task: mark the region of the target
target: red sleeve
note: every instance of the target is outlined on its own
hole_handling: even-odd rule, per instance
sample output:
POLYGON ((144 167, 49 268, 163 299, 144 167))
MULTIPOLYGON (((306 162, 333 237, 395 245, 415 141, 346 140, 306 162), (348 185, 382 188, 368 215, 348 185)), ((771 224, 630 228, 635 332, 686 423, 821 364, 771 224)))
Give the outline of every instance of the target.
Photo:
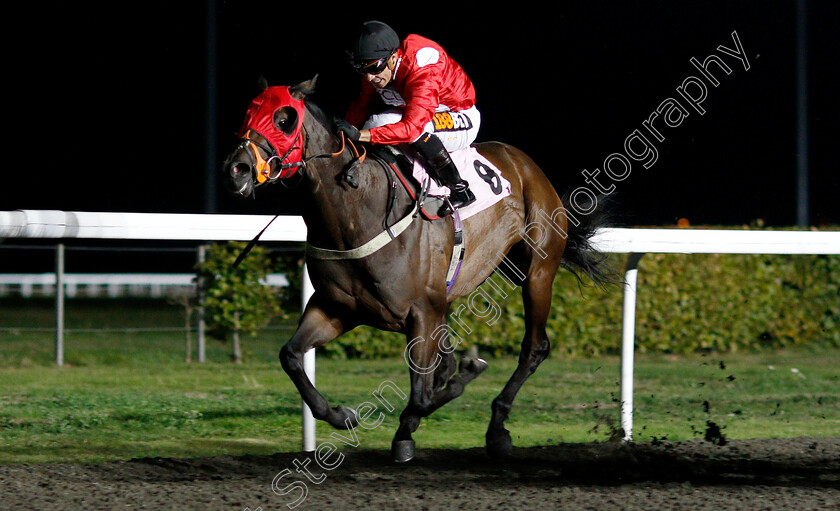
POLYGON ((349 106, 345 116, 345 120, 359 129, 373 112, 375 101, 378 101, 378 95, 374 88, 366 81, 362 79, 361 94, 349 106))
POLYGON ((440 61, 417 69, 408 76, 402 88, 402 96, 406 103, 403 116, 399 122, 371 129, 371 142, 377 144, 396 144, 413 142, 423 134, 425 126, 432 118, 436 109, 439 105, 439 92, 441 88, 441 79, 443 74, 444 62, 440 61))

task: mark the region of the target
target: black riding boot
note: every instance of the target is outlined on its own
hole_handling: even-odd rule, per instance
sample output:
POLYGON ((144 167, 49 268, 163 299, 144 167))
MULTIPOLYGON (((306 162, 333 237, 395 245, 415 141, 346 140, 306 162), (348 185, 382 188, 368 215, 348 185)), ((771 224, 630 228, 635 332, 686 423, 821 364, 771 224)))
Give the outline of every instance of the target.
MULTIPOLYGON (((432 176, 439 182, 450 189, 449 202, 454 210, 468 205, 477 200, 469 188, 468 182, 460 177, 458 171, 449 154, 438 137, 427 133, 412 144, 425 161, 425 166, 432 176)), ((439 213, 439 216, 446 216, 451 213, 448 206, 444 206, 439 213)))

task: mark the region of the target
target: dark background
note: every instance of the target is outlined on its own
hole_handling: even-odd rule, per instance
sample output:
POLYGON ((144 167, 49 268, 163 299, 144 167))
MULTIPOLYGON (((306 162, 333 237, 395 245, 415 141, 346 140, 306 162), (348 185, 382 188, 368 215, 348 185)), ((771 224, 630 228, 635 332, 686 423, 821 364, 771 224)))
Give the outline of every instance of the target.
MULTIPOLYGON (((274 84, 292 84, 320 75, 314 101, 330 112, 341 113, 358 90, 359 80, 346 63, 344 50, 360 22, 375 18, 391 24, 401 36, 414 31, 438 41, 466 70, 475 83, 483 119, 479 140, 500 140, 520 147, 536 160, 561 192, 583 184, 581 170, 600 168, 606 155, 622 150, 624 140, 667 97, 678 97, 675 89, 687 75, 698 75, 688 59, 703 60, 721 45, 734 48, 731 33, 736 30, 752 65, 747 72, 735 58, 723 57, 734 71, 709 92, 703 116, 693 112, 658 145, 659 161, 647 171, 637 164, 628 178, 617 185, 614 208, 617 225, 672 225, 684 217, 694 225, 796 225, 797 118, 796 1, 618 2, 588 1, 547 3, 513 2, 496 9, 486 2, 454 8, 442 2, 403 2, 401 6, 338 3, 218 0, 212 17, 205 2, 78 4, 57 8, 27 6, 23 16, 8 18, 5 38, 6 167, 0 189, 0 210, 29 209, 150 212, 296 213, 298 198, 275 185, 249 201, 231 198, 220 180, 208 187, 208 164, 219 178, 222 159, 235 145, 235 134, 261 75, 274 84), (216 112, 208 116, 208 98, 215 98, 216 112)), ((838 3, 833 0, 808 1, 808 121, 811 225, 840 224, 840 180, 835 158, 838 108, 834 68, 838 52, 838 3)))

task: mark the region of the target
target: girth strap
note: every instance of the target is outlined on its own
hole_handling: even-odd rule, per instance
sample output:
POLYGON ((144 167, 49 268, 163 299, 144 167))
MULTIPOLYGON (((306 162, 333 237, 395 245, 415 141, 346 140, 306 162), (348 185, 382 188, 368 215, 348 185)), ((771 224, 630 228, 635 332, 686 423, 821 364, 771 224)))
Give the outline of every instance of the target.
POLYGON ((458 209, 453 209, 454 235, 453 251, 446 277, 447 293, 448 295, 457 280, 465 252, 465 246, 461 220, 458 209))
POLYGON ((334 250, 315 247, 307 243, 305 250, 307 255, 316 259, 327 260, 344 260, 359 259, 370 255, 376 252, 385 246, 401 234, 410 226, 418 212, 418 203, 415 203, 414 207, 411 212, 388 229, 381 232, 376 236, 364 244, 356 248, 348 250, 334 250))

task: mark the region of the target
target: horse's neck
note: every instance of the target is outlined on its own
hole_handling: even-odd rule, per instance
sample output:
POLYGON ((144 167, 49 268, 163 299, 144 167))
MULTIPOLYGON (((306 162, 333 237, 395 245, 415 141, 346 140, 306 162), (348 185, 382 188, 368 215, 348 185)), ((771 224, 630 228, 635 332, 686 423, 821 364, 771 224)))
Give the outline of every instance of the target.
MULTIPOLYGON (((303 216, 308 228, 308 241, 315 246, 332 249, 345 250, 357 247, 382 231, 389 194, 389 181, 384 172, 369 161, 359 165, 355 173, 359 186, 353 189, 344 179, 342 174, 355 157, 348 146, 342 154, 333 158, 320 158, 312 160, 307 166, 306 184, 311 200, 304 200, 303 216)), ((305 125, 309 138, 306 156, 335 152, 338 146, 333 136, 317 120, 313 119, 305 125)))

